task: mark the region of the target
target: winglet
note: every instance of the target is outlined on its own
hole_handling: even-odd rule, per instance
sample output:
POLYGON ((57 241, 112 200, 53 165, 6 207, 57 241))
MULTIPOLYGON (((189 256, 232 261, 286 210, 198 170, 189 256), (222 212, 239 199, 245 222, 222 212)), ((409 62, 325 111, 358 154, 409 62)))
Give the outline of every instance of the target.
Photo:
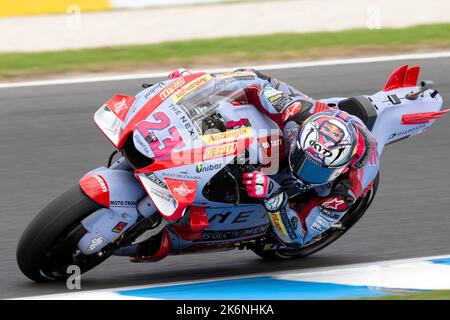
POLYGON ((405 76, 403 84, 403 87, 413 87, 417 85, 417 82, 420 71, 420 66, 415 66, 408 68, 408 69, 405 76))
POLYGON ((383 91, 388 91, 402 87, 404 82, 405 77, 408 69, 408 65, 404 65, 393 71, 393 72, 389 77, 384 87, 383 91))
POLYGON ((422 124, 427 123, 442 117, 447 113, 450 111, 450 109, 446 109, 441 111, 435 112, 427 112, 423 113, 411 114, 403 115, 402 117, 401 124, 405 125, 409 125, 422 124))

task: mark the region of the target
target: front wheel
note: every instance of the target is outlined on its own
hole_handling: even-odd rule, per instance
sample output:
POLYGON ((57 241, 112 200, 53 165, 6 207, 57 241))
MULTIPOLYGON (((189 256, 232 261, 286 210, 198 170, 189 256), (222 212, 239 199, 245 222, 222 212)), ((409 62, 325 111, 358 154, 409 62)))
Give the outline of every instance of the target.
POLYGON ((298 249, 263 250, 263 248, 258 246, 251 249, 259 256, 268 260, 283 260, 295 258, 299 258, 307 256, 321 250, 339 238, 355 224, 364 214, 372 202, 378 189, 379 179, 379 175, 376 176, 372 189, 367 193, 365 197, 360 197, 341 220, 342 228, 332 228, 326 231, 318 238, 313 239, 304 246, 298 249))
POLYGON ((61 195, 49 204, 33 219, 24 232, 19 242, 16 253, 17 264, 22 272, 29 278, 37 282, 47 282, 66 279, 69 275, 66 268, 71 265, 77 265, 82 273, 88 271, 108 258, 110 254, 103 252, 91 255, 84 255, 77 249, 77 244, 86 232, 80 221, 102 207, 84 194, 80 187, 76 186, 61 195))

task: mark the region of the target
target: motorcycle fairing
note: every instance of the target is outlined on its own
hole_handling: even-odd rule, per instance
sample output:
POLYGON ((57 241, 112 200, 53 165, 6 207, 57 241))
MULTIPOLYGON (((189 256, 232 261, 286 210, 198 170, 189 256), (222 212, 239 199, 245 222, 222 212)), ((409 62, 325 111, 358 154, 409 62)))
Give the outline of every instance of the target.
MULTIPOLYGON (((260 237, 266 233, 270 225, 270 222, 265 210, 264 206, 257 204, 251 204, 234 206, 234 205, 225 206, 212 207, 205 208, 208 219, 208 224, 207 228, 203 229, 200 236, 193 239, 186 239, 178 232, 179 228, 170 227, 173 249, 174 253, 185 250, 195 250, 206 247, 221 247, 236 242, 249 240, 260 237)), ((177 225, 182 226, 189 226, 190 222, 189 214, 186 214, 177 225)))
POLYGON ((141 121, 145 121, 155 110, 161 107, 173 104, 184 96, 179 93, 180 90, 185 95, 202 85, 203 85, 211 79, 211 75, 204 73, 193 73, 195 74, 190 74, 184 77, 177 78, 165 83, 168 84, 160 90, 157 94, 150 96, 148 100, 143 99, 142 105, 135 112, 133 116, 128 118, 127 122, 123 124, 121 132, 120 131, 119 142, 116 148, 121 149, 125 143, 129 135, 134 131, 136 127, 141 121), (173 96, 176 92, 177 96, 173 96))
POLYGON ((124 232, 136 222, 139 213, 136 208, 139 200, 143 198, 145 194, 135 177, 131 172, 122 170, 112 170, 104 167, 100 167, 86 174, 80 181, 80 186, 87 178, 93 185, 96 181, 100 187, 88 189, 82 186, 82 190, 95 201, 99 199, 97 194, 92 194, 90 190, 105 190, 108 195, 108 203, 105 203, 105 198, 101 198, 103 203, 100 203, 106 207, 96 211, 83 220, 81 223, 87 232, 79 241, 78 247, 83 254, 91 254, 97 252, 120 236, 124 232), (90 177, 97 177, 92 179, 90 177))
POLYGON ((124 122, 125 118, 128 113, 130 108, 134 103, 136 99, 134 96, 116 95, 109 100, 95 113, 94 117, 94 121, 99 128, 102 132, 110 141, 114 146, 117 146, 119 142, 121 128, 124 122))
MULTIPOLYGON (((385 145, 390 144, 411 136, 416 135, 433 125, 434 121, 445 114, 448 110, 442 110, 443 104, 443 99, 435 90, 431 89, 425 90, 414 99, 408 99, 406 95, 421 88, 416 86, 419 75, 420 67, 418 66, 409 67, 405 65, 393 71, 382 90, 372 95, 364 95, 370 100, 377 115, 375 122, 371 131, 377 142, 377 147, 378 155, 381 155, 385 145)), ((331 98, 323 100, 328 104, 338 105, 338 103, 346 98, 331 98)))
MULTIPOLYGON (((135 171, 136 177, 140 182, 162 215, 169 220, 177 220, 183 216, 186 208, 192 204, 200 205, 206 203, 209 205, 215 205, 203 197, 202 191, 204 186, 215 174, 232 161, 237 153, 244 150, 248 143, 241 143, 242 147, 238 148, 235 153, 220 159, 213 159, 209 161, 201 161, 182 166, 178 166, 169 159, 164 162, 156 162, 146 168, 140 169, 135 171), (209 169, 211 170, 203 170, 203 168, 209 169)), ((204 154, 204 150, 199 154, 204 154)))

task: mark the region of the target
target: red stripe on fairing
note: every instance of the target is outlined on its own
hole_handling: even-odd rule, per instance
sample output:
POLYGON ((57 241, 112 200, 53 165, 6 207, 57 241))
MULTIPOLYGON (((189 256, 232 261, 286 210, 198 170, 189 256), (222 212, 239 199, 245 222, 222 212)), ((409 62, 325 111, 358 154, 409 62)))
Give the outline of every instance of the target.
MULTIPOLYGON (((163 88, 141 108, 127 124, 121 133, 118 144, 117 149, 121 149, 123 146, 130 133, 132 133, 136 125, 140 122, 144 120, 158 107, 171 96, 180 88, 184 86, 187 83, 206 74, 207 73, 195 73, 183 77, 184 81, 183 84, 176 88, 169 94, 162 99, 160 95, 164 91, 168 88, 171 84, 163 88)), ((178 78, 173 80, 176 82, 179 78, 178 78)))
POLYGON ((412 87, 417 85, 417 82, 420 71, 420 66, 415 66, 408 68, 404 79, 403 86, 404 87, 412 87))
POLYGON ((405 77, 408 69, 408 65, 404 65, 394 70, 392 74, 389 77, 384 87, 383 91, 389 91, 395 89, 400 88, 403 86, 405 77))
MULTIPOLYGON (((143 173, 158 171, 202 162, 205 161, 203 157, 207 149, 215 147, 219 147, 222 145, 205 145, 205 146, 198 148, 187 150, 183 150, 168 158, 164 160, 159 160, 155 159, 153 163, 148 166, 134 171, 136 174, 143 173), (173 160, 178 160, 182 159, 184 161, 176 162, 173 160)), ((249 147, 253 141, 253 138, 248 138, 235 141, 231 141, 224 144, 229 144, 237 142, 236 151, 224 156, 220 155, 206 159, 209 160, 222 157, 226 157, 239 154, 249 147)))
POLYGON ((401 119, 401 124, 406 125, 424 124, 440 118, 448 112, 450 111, 450 109, 446 109, 438 112, 427 112, 423 113, 411 114, 403 115, 401 119))
POLYGON ((106 207, 110 207, 110 199, 109 188, 105 179, 101 176, 97 174, 87 174, 80 179, 79 184, 84 193, 90 198, 94 201, 106 207))

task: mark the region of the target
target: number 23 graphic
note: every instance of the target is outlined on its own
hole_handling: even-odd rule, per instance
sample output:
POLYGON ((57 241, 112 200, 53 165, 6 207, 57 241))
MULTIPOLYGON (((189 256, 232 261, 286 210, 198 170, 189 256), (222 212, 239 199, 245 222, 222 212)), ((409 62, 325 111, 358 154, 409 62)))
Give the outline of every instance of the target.
POLYGON ((158 112, 153 115, 153 117, 157 121, 155 122, 145 120, 139 123, 136 128, 141 134, 144 138, 149 144, 151 149, 155 155, 159 159, 164 159, 168 157, 172 152, 175 147, 180 148, 186 146, 176 127, 174 126, 168 128, 171 123, 170 119, 164 112, 158 112), (168 132, 169 136, 161 141, 156 137, 153 131, 163 131, 163 130, 168 132))

